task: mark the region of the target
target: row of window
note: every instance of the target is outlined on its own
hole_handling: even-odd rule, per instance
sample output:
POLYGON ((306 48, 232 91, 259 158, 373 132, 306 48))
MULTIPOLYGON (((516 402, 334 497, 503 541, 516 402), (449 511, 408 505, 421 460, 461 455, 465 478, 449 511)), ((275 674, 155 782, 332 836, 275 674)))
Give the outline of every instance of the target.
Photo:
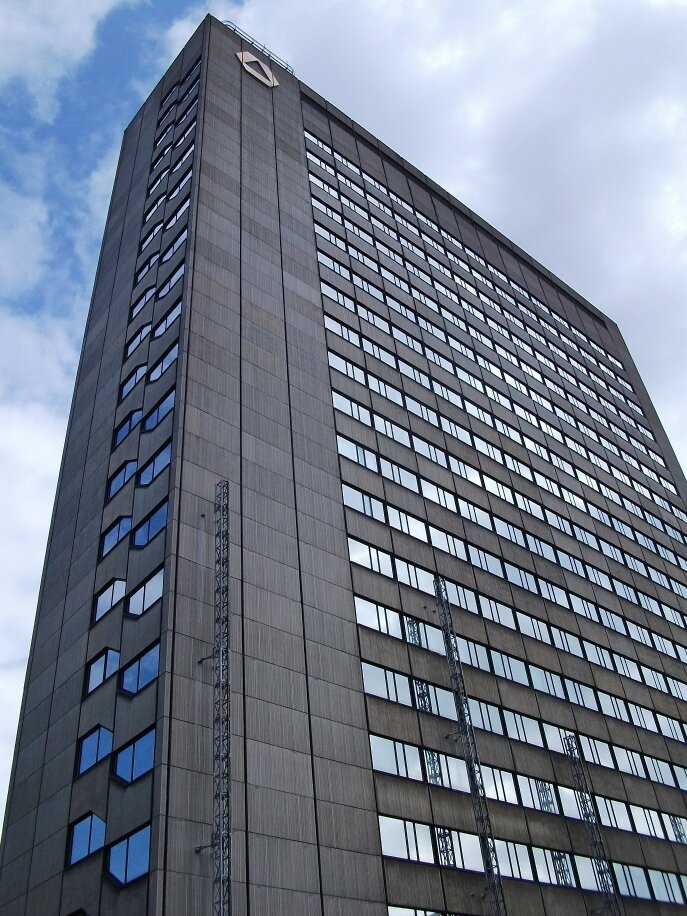
POLYGON ((114 430, 113 439, 113 449, 123 442, 141 423, 143 432, 153 431, 169 413, 173 411, 175 402, 175 387, 164 395, 148 413, 142 421, 143 411, 139 409, 132 410, 114 430))
POLYGON ((157 301, 165 297, 176 284, 182 280, 185 272, 185 264, 181 263, 174 271, 169 278, 156 288, 154 285, 147 288, 136 300, 132 305, 130 311, 129 321, 133 320, 154 296, 157 301))
MULTIPOLYGON (((336 440, 339 454, 451 511, 539 556, 628 600, 628 586, 575 556, 464 499, 353 441, 339 435, 336 440)), ((537 502, 506 488, 506 497, 513 495, 508 501, 541 520, 546 520, 573 538, 622 562, 622 557, 618 548, 549 510, 540 507, 537 502)), ((646 628, 635 629, 637 625, 613 624, 611 628, 671 656, 687 662, 687 648, 656 633, 654 639, 646 628)), ((424 522, 407 516, 402 529, 420 539, 463 559, 466 549, 452 536, 446 538, 438 529, 428 534, 424 522)), ((564 589, 547 582, 545 597, 579 613, 581 597, 563 596, 564 589)), ((346 504, 384 522, 385 514, 383 506, 376 513, 372 511, 377 501, 350 493, 346 504)), ((450 455, 450 469, 471 483, 476 483, 469 466, 450 455)), ((606 609, 595 604, 591 614, 585 609, 584 615, 607 625, 614 615, 606 609)), ((388 517, 395 528, 402 524, 395 509, 388 517)), ((503 485, 497 487, 485 486, 488 491, 500 496, 503 485)), ((647 601, 634 602, 645 608, 647 601)), ((640 571, 632 562, 629 567, 640 571)), ((492 479, 484 475, 486 483, 492 479)))
MULTIPOLYGON (((164 580, 164 569, 160 568, 153 573, 130 593, 125 602, 125 612, 132 616, 140 616, 148 610, 162 597, 164 580)), ((94 596, 93 609, 93 621, 95 622, 99 620, 125 598, 126 590, 126 581, 122 579, 113 579, 94 596)))
MULTIPOLYGON (((377 771, 465 793, 470 792, 467 768, 463 759, 381 736, 369 735, 373 767, 377 771)), ((576 792, 570 788, 481 763, 481 773, 487 798, 574 819, 583 819, 576 792)), ((604 826, 685 844, 687 840, 687 820, 682 817, 594 794, 594 802, 598 819, 604 826)))
MULTIPOLYGON (((383 856, 479 872, 484 872, 478 835, 397 818, 378 815, 383 856)), ((567 852, 496 839, 495 843, 499 870, 502 877, 511 878, 601 892, 592 858, 567 852)), ((612 862, 611 866, 618 894, 625 896, 670 903, 684 903, 687 886, 687 878, 669 872, 616 862, 612 862)))
MULTIPOLYGON (((112 763, 112 774, 125 783, 132 783, 153 769, 154 764, 156 731, 154 727, 128 743, 115 752, 112 763)), ((103 726, 98 726, 80 740, 77 755, 77 775, 81 775, 112 754, 113 732, 103 726)))
MULTIPOLYGON (((461 369, 455 371, 454 364, 424 344, 424 352, 428 361, 444 367, 487 397, 541 429, 549 439, 556 439, 584 458, 682 520, 687 522, 687 514, 647 487, 636 478, 632 478, 619 466, 610 462, 567 435, 561 433, 539 418, 519 407, 513 408, 511 401, 479 378, 461 369)), ((443 384, 431 378, 431 385, 434 393, 480 418, 484 415, 488 418, 483 421, 551 463, 572 476, 621 505, 661 530, 665 530, 677 541, 686 543, 680 532, 658 519, 638 504, 620 495, 617 491, 605 484, 600 484, 587 473, 578 468, 571 469, 572 465, 555 452, 529 439, 506 423, 482 408, 478 407, 443 384)), ((326 303, 330 298, 369 323, 416 349, 415 339, 347 295, 321 281, 321 289, 326 303)), ((396 310, 406 318, 439 337, 444 331, 387 295, 386 300, 390 310, 396 310)), ((647 466, 637 461, 623 449, 615 450, 624 462, 660 483, 661 479, 647 466)), ((361 336, 339 322, 338 335, 354 341, 361 336)), ((417 371, 402 360, 398 360, 402 372, 415 380, 417 371)), ((519 383, 506 372, 506 381, 515 388, 519 383)), ((378 347, 373 354, 384 360, 385 349, 378 347)), ((610 451, 616 447, 606 440, 610 451)), ((336 321, 328 314, 329 322, 336 321)), ((478 355, 477 362, 483 361, 478 355)))
MULTIPOLYGON (((412 214, 424 225, 432 230, 502 281, 512 287, 519 295, 532 302, 545 313, 621 370, 624 366, 616 357, 530 293, 451 234, 442 229, 434 222, 348 159, 306 130, 306 138, 387 196, 408 213, 412 214)), ((343 173, 308 151, 306 156, 321 168, 377 207, 388 216, 394 219, 412 233, 455 262, 452 252, 422 230, 351 180, 343 173)), ((578 352, 629 391, 634 390, 626 379, 618 375, 570 338, 551 326, 540 317, 532 314, 533 319, 543 323, 558 337, 574 350, 578 352)), ((513 305, 522 309, 523 305, 509 293, 498 287, 473 267, 468 267, 461 259, 458 263, 465 265, 467 270, 513 305)), ((641 413, 640 405, 633 405, 637 411, 641 413)))
MULTIPOLYGON (((120 885, 128 885, 148 872, 149 868, 150 842, 150 825, 146 825, 114 843, 105 850, 105 872, 120 885)), ((104 848, 106 826, 104 821, 92 812, 70 826, 68 852, 68 864, 73 865, 87 858, 104 848)))
MULTIPOLYGON (((168 154, 182 146, 185 141, 195 129, 196 125, 195 117, 191 122, 176 139, 170 141, 161 151, 153 161, 150 167, 150 174, 154 173, 161 164, 168 154)), ((171 132, 175 125, 170 125, 167 132, 171 132)))
MULTIPOLYGON (((176 198, 184 189, 191 179, 192 175, 192 168, 189 168, 169 192, 161 194, 154 202, 145 213, 143 222, 145 226, 155 213, 168 202, 176 198)), ((152 263, 147 262, 141 266, 136 274, 135 281, 137 284, 155 262, 153 259, 152 263)), ((156 259, 156 255, 151 257, 156 259)))
MULTIPOLYGON (((401 375, 409 378, 526 448, 583 483, 681 543, 686 543, 682 533, 610 486, 597 480, 544 446, 538 443, 492 413, 434 379, 333 319, 326 315, 327 327, 333 332, 399 371, 401 375)), ((396 404, 460 439, 470 435, 459 424, 422 402, 418 402, 394 386, 330 350, 329 363, 331 367, 396 404)), ((540 429, 548 436, 553 432, 561 436, 550 424, 517 405, 475 377, 456 366, 456 374, 502 406, 513 407, 513 413, 540 429)), ((673 511, 673 507, 662 498, 644 488, 626 474, 613 466, 612 473, 633 488, 653 497, 655 502, 673 511)), ((587 458, 595 453, 589 453, 574 440, 564 435, 562 441, 572 449, 587 458)), ((574 493, 569 498, 585 512, 584 501, 574 493)), ((595 506, 589 513, 596 515, 604 511, 595 506)))
MULTIPOLYGON (((525 479, 613 529, 617 533, 637 543, 687 572, 687 559, 612 514, 587 501, 549 476, 538 472, 468 429, 434 411, 425 411, 428 423, 434 421, 444 431, 507 468, 511 473, 525 479)), ((444 468, 451 466, 454 471, 477 485, 498 495, 497 487, 502 485, 474 467, 456 459, 442 449, 416 436, 394 422, 394 440, 408 446, 417 439, 420 444, 413 449, 444 468)), ((658 569, 645 564, 635 556, 619 550, 611 545, 600 547, 593 532, 580 528, 585 543, 615 560, 629 566, 642 575, 686 598, 687 591, 679 580, 672 580, 658 569)), ((530 438, 519 434, 523 445, 539 457, 554 455, 556 468, 604 495, 613 494, 629 512, 640 508, 634 501, 624 498, 611 488, 599 484, 585 472, 540 446, 530 438)), ((385 427, 385 417, 358 404, 355 412, 370 417, 373 425, 381 432, 385 427)), ((572 537, 573 525, 556 513, 551 512, 550 523, 572 537)), ((482 416, 473 412, 474 405, 465 400, 466 412, 473 416, 482 416)), ((599 543, 607 544, 600 538, 599 543)))
POLYGON ((132 516, 120 516, 101 536, 101 542, 99 556, 100 560, 117 546, 125 537, 131 533, 130 544, 133 548, 143 548, 166 527, 168 503, 165 502, 150 512, 137 527, 132 530, 132 516))
POLYGON ((153 329, 151 321, 141 326, 134 336, 128 340, 125 350, 125 359, 127 359, 144 341, 152 332, 152 339, 156 339, 162 336, 173 324, 181 316, 181 297, 170 308, 155 326, 153 329))
MULTIPOLYGON (((588 473, 492 414, 438 382, 431 380, 434 393, 479 419, 566 474, 640 518, 684 544, 686 540, 678 530, 668 525, 608 484, 600 483, 588 473)), ((325 323, 333 332, 347 340, 355 333, 354 341, 362 336, 336 320, 326 310, 326 303, 331 298, 366 321, 404 340, 413 339, 359 303, 324 283, 320 283, 325 297, 325 323)), ((671 505, 663 497, 653 493, 641 483, 632 479, 620 468, 609 463, 594 452, 588 451, 575 440, 563 435, 563 441, 570 449, 586 458, 597 467, 649 498, 668 511, 673 512, 671 505)), ((687 570, 687 558, 676 559, 675 554, 659 544, 655 544, 642 533, 631 533, 626 536, 641 543, 654 553, 660 553, 667 560, 687 570)), ((485 440, 472 437, 481 444, 474 447, 512 469, 522 463, 485 440)), ((473 375, 465 372, 468 382, 498 403, 507 400, 488 384, 476 386, 473 375)), ((455 424, 460 433, 458 438, 472 446, 470 430, 455 424)), ((430 323, 404 308, 404 315, 424 327, 430 323)), ((613 519, 613 527, 623 535, 629 526, 618 519, 613 519)), ((548 477, 542 485, 552 492, 555 481, 548 477)), ((517 472, 533 481, 532 471, 517 472)), ((439 414, 441 424, 445 429, 450 422, 439 414)), ((379 347, 374 353, 383 356, 386 351, 379 347)), ((579 497, 575 497, 581 511, 591 511, 580 505, 579 497)), ((622 450, 621 455, 625 458, 632 458, 622 450)), ((603 511, 594 506, 594 513, 603 511)), ((363 335, 363 347, 367 341, 363 335)), ((675 513, 682 515, 681 509, 675 513)))
MULTIPOLYGON (((615 769, 670 786, 687 789, 687 768, 587 736, 579 735, 586 761, 615 769)), ((564 754, 563 736, 567 733, 555 725, 505 710, 484 702, 471 699, 470 704, 473 719, 478 727, 518 740, 522 740, 564 754)), ((434 597, 434 574, 416 565, 349 538, 349 556, 352 562, 379 573, 397 582, 434 597)), ((429 696, 432 703, 431 709, 423 699, 423 707, 436 714, 455 719, 455 709, 451 691, 420 681, 422 698, 429 696)), ((395 699, 399 692, 412 696, 407 675, 389 671, 387 675, 395 685, 386 698, 395 699)), ((466 590, 447 579, 446 584, 451 603, 464 608, 466 590)))
MULTIPOLYGON (((374 376, 342 358, 330 353, 329 358, 331 367, 344 372, 363 384, 367 381, 368 387, 391 399, 396 393, 411 413, 416 413, 438 426, 441 419, 441 427, 460 439, 461 428, 456 424, 436 415, 432 417, 427 408, 383 382, 374 376)), ((333 391, 332 398, 336 409, 369 426, 373 426, 377 432, 394 440, 409 445, 407 430, 376 413, 372 415, 365 407, 333 391)), ((648 611, 674 623, 683 629, 687 626, 684 615, 677 609, 658 600, 652 596, 621 581, 613 578, 611 582, 613 592, 648 611)), ((567 534, 574 535, 575 530, 565 518, 550 510, 544 510, 543 517, 536 502, 519 494, 518 506, 531 514, 554 525, 567 534)), ((470 466, 451 457, 451 469, 465 479, 471 480, 470 466)), ((574 494, 570 494, 572 505, 582 508, 586 505, 593 509, 593 504, 585 503, 574 494)), ((411 489, 417 489, 412 485, 413 477, 406 474, 398 465, 398 480, 408 479, 411 489)), ((421 454, 424 454, 421 437, 413 437, 413 441, 421 454)), ((442 500, 443 489, 430 490, 438 503, 442 500)), ((356 461, 360 458, 367 462, 367 450, 360 452, 356 451, 356 461)), ((494 491, 498 495, 502 486, 496 481, 494 491)), ((561 492, 566 496, 571 492, 561 487, 561 492)), ((371 469, 374 469, 374 459, 370 458, 371 469)), ((572 559, 567 566, 572 569, 574 564, 572 559)), ((597 518, 598 513, 590 513, 597 518)), ((485 481, 489 475, 483 475, 485 481)), ((599 585, 605 580, 599 579, 599 585)))
MULTIPOLYGON (((165 179, 177 173, 187 161, 193 156, 195 144, 193 142, 173 166, 169 165, 162 169, 150 185, 147 192, 146 201, 150 198, 165 179)), ((183 179, 178 182, 177 187, 181 187, 183 179)))
MULTIPOLYGON (((119 672, 119 690, 130 696, 137 694, 157 678, 159 669, 159 643, 155 643, 120 669, 120 652, 107 647, 86 665, 84 693, 88 694, 119 672)), ((141 616, 162 597, 164 572, 158 568, 126 597, 126 580, 113 579, 93 597, 93 624, 126 598, 126 612, 134 617, 141 616)), ((105 872, 121 885, 127 885, 149 871, 150 829, 148 824, 110 845, 105 856, 105 872)), ((133 531, 131 516, 120 517, 101 537, 99 557, 103 557, 131 532, 131 547, 144 547, 166 527, 168 506, 167 500, 149 513, 133 531)), ((151 728, 119 749, 113 756, 112 771, 114 776, 128 785, 153 769, 155 749, 155 728, 151 728)), ((92 812, 70 826, 68 845, 68 864, 75 864, 103 848, 105 841, 105 822, 92 812)), ((138 470, 137 486, 148 486, 171 462, 171 443, 169 439, 139 471, 137 461, 127 461, 108 479, 106 499, 111 499, 138 470)), ((142 409, 132 410, 113 432, 114 449, 142 422, 143 431, 151 431, 174 409, 175 393, 174 388, 165 394, 143 419, 142 409)), ((113 732, 103 726, 98 726, 80 739, 76 765, 78 776, 112 753, 113 732)), ((148 371, 148 381, 157 381, 178 358, 178 340, 165 353, 149 371, 146 365, 137 366, 120 385, 120 402, 148 371)), ((180 298, 152 329, 152 323, 144 324, 126 344, 124 358, 128 359, 152 331, 152 338, 160 337, 181 316, 180 298)), ((158 125, 162 124, 199 86, 199 76, 184 91, 184 86, 200 68, 199 59, 180 82, 170 90, 161 104, 163 109, 181 86, 182 96, 159 116, 158 125)), ((130 308, 129 321, 133 319, 152 298, 162 299, 184 276, 182 264, 161 286, 149 288, 130 308)), ((183 229, 163 253, 154 253, 137 271, 134 286, 157 264, 170 260, 186 241, 187 231, 183 229)), ((172 228, 188 212, 188 198, 165 220, 153 225, 141 241, 139 253, 143 252, 158 234, 172 228)), ((158 209, 181 193, 190 180, 192 172, 189 168, 172 190, 161 196, 144 215, 144 226, 158 209)), ((193 154, 193 143, 173 167, 166 167, 148 188, 147 199, 168 175, 176 173, 193 154)), ((155 140, 154 149, 158 149, 169 135, 193 113, 197 105, 197 99, 177 119, 162 130, 155 140)), ((167 154, 185 142, 195 128, 195 117, 178 138, 158 155, 151 168, 153 173, 167 154)))
MULTIPOLYGON (((464 587, 460 587, 460 607, 556 648, 652 686, 667 682, 673 685, 673 680, 650 668, 521 611, 515 611, 510 607, 464 587)), ((584 701, 584 705, 599 712, 599 704, 592 688, 556 674, 462 637, 457 637, 457 647, 461 658, 465 663, 566 700, 566 691, 572 702, 584 701)), ((356 616, 359 624, 436 653, 446 655, 441 628, 356 596, 356 616)), ((606 694, 599 694, 602 713, 615 717, 616 704, 610 701, 619 699, 606 694)), ((675 681, 676 688, 684 698, 685 685, 675 681)), ((629 721, 622 714, 623 721, 629 721)))
POLYGON ((148 376, 147 380, 149 383, 159 380, 162 376, 176 361, 178 357, 178 342, 177 340, 149 370, 147 364, 141 364, 135 367, 121 384, 119 394, 119 403, 121 403, 127 396, 145 376, 147 371, 148 376))
MULTIPOLYGON (((484 323, 496 334, 510 342, 546 367, 554 375, 555 380, 545 375, 539 370, 501 345, 493 334, 486 335, 433 299, 406 284, 401 289, 424 303, 435 313, 448 313, 450 321, 462 330, 542 384, 548 386, 560 396, 626 441, 648 454, 646 446, 627 433, 614 422, 586 403, 558 382, 562 378, 577 388, 581 388, 613 415, 644 434, 649 432, 631 416, 569 373, 523 339, 498 322, 486 316, 482 310, 457 296, 440 283, 441 292, 453 301, 462 305, 465 310, 484 323)), ((366 232, 331 211, 333 215, 356 235, 403 266, 410 272, 431 286, 437 285, 437 281, 366 232)), ((316 233, 341 250, 347 252, 350 258, 361 262, 378 274, 386 275, 384 266, 329 230, 315 222, 316 233)), ((537 332, 530 331, 532 337, 547 345, 545 338, 537 332)), ((446 334, 438 328, 440 338, 446 341, 446 334)), ((576 426, 575 421, 564 414, 566 420, 576 426)), ((528 329, 518 320, 524 331, 528 329)))
POLYGON ((120 654, 117 650, 110 648, 104 650, 88 663, 86 670, 85 693, 90 694, 110 678, 119 672, 119 688, 122 692, 131 696, 135 695, 151 683, 157 678, 159 669, 159 643, 155 643, 120 670, 120 654))
MULTIPOLYGON (((351 179, 345 174, 308 150, 307 158, 338 181, 339 187, 335 188, 313 175, 315 182, 334 199, 341 200, 355 212, 369 221, 370 215, 367 210, 346 197, 340 190, 340 184, 355 191, 358 195, 447 259, 461 268, 516 307, 525 312, 573 350, 581 355, 628 391, 634 392, 632 385, 558 328, 517 300, 508 292, 467 262, 433 237, 351 179)), ((366 173, 362 172, 363 179, 390 197, 395 203, 399 202, 425 226, 430 228, 446 242, 450 242, 459 251, 464 252, 473 261, 488 269, 491 274, 510 286, 522 297, 532 302, 546 314, 579 339, 589 343, 594 349, 620 368, 622 364, 606 350, 573 325, 499 270, 434 222, 413 209, 395 194, 366 173)), ((608 385, 604 379, 582 366, 580 371, 585 375, 592 377, 603 387, 611 391, 641 414, 641 408, 608 385)), ((338 152, 334 152, 334 158, 361 174, 357 166, 344 158, 338 152)), ((429 257, 423 248, 415 245, 413 251, 425 260, 429 257)), ((475 288, 471 287, 472 294, 477 295, 475 288)), ((384 231, 385 223, 379 227, 384 231)))
MULTIPOLYGON (((520 380, 453 336, 448 334, 448 341, 454 350, 518 392, 522 396, 535 403, 575 429, 583 436, 591 440, 613 455, 630 459, 627 463, 674 493, 674 486, 607 438, 520 380)), ((424 356, 430 364, 437 365, 460 380, 485 393, 485 384, 482 379, 464 370, 461 365, 445 357, 419 340, 405 333, 399 328, 394 328, 394 336, 410 348, 424 356)), ((545 431, 547 435, 561 443, 565 442, 570 448, 586 453, 584 446, 571 440, 559 429, 537 416, 517 402, 495 391, 490 397, 497 400, 506 409, 545 431)), ((384 292, 328 255, 318 251, 318 261, 323 265, 379 300, 384 301, 384 292)), ((431 388, 427 374, 405 363, 408 375, 412 372, 417 382, 431 388)), ((382 347, 375 345, 383 355, 378 357, 396 369, 396 356, 382 347)), ((500 346, 500 351, 519 366, 528 366, 500 346)), ((670 504, 662 497, 651 494, 655 501, 671 512, 670 504)), ((630 436, 631 443, 646 453, 646 447, 630 436)), ((348 333, 353 337, 358 333, 348 329, 348 333)))
POLYGON ((188 80, 197 75, 201 65, 200 57, 181 78, 167 91, 160 104, 160 113, 157 124, 158 129, 162 124, 192 93, 198 84, 199 78, 184 90, 181 97, 176 100, 173 105, 168 105, 179 89, 184 87, 188 80))
MULTIPOLYGON (((680 720, 656 712, 652 709, 592 686, 522 660, 516 657, 462 637, 456 637, 456 648, 461 659, 467 664, 515 683, 600 713, 607 718, 629 723, 683 743, 687 742, 687 735, 680 720)), ((666 677, 655 669, 641 666, 642 676, 648 680, 653 677, 651 686, 661 689, 671 697, 666 677)), ((368 556, 369 547, 349 537, 349 549, 352 563, 359 562, 359 555, 368 556)), ((683 697, 687 686, 671 678, 671 683, 681 690, 683 697)), ((470 552, 471 560, 478 551, 476 547, 470 552)), ((607 653, 609 666, 612 665, 610 653, 607 653)), ((594 646, 590 643, 590 652, 594 646)))

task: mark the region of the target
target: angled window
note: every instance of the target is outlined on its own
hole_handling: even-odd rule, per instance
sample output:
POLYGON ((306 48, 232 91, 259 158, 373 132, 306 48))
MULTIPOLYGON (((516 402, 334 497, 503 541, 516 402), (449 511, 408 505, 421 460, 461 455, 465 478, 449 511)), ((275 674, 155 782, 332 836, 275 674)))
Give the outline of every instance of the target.
POLYGON ((196 127, 196 120, 194 119, 188 126, 180 136, 175 140, 174 145, 174 149, 176 149, 182 145, 183 143, 196 127))
POLYGON ((185 110, 177 119, 176 123, 178 127, 197 109, 198 101, 196 98, 185 110))
POLYGON ((183 230, 170 246, 165 251, 162 256, 161 261, 163 263, 171 259, 178 249, 179 250, 187 239, 188 229, 184 228, 183 230))
MULTIPOLYGON (((159 259, 159 252, 154 252, 148 259, 139 269, 136 274, 135 281, 136 286, 143 278, 147 274, 149 270, 153 268, 159 259)), ((164 202, 164 196, 160 199, 164 202)))
POLYGON ((158 677, 159 657, 159 642, 134 660, 122 671, 120 679, 120 686, 123 692, 134 695, 158 677))
POLYGON ((152 228, 149 232, 144 238, 140 244, 139 253, 143 252, 148 245, 152 242, 155 237, 162 229, 162 221, 160 221, 152 227, 152 228))
POLYGON ((194 151, 195 143, 192 143, 188 148, 184 154, 173 167, 171 171, 174 173, 178 170, 187 159, 192 156, 194 151))
POLYGON ((164 148, 158 156, 151 165, 150 170, 150 174, 154 173, 159 166, 172 149, 172 145, 170 141, 164 148))
POLYGON ((165 231, 173 227, 182 217, 190 205, 190 198, 187 198, 185 202, 180 205, 177 209, 166 221, 164 225, 165 231))
POLYGON ((155 287, 151 286, 144 291, 144 292, 131 307, 130 310, 129 320, 132 320, 142 309, 153 296, 155 293, 155 287))
POLYGON ((136 350, 149 334, 151 330, 151 323, 147 323, 141 327, 137 333, 128 342, 125 349, 125 360, 136 350))
POLYGON ((116 448, 133 430, 139 423, 142 417, 142 410, 136 409, 128 414, 124 420, 116 427, 113 436, 113 448, 116 448))
POLYGON ((143 423, 143 429, 145 432, 150 431, 156 427, 174 409, 175 397, 175 389, 172 389, 155 405, 147 415, 143 423))
POLYGON ((169 466, 171 459, 171 439, 154 455, 140 471, 138 477, 138 485, 144 487, 150 485, 155 478, 169 466))
POLYGON ((73 824, 70 829, 68 860, 68 864, 72 865, 86 858, 103 847, 105 838, 105 822, 92 812, 73 824))
POLYGON ((149 866, 150 840, 150 826, 148 825, 131 834, 110 847, 107 857, 107 871, 109 875, 122 885, 131 883, 148 872, 149 866))
POLYGON ((116 754, 114 760, 114 775, 126 783, 133 782, 153 769, 155 750, 155 727, 119 750, 116 754))
POLYGON ((167 281, 160 286, 157 292, 157 299, 162 299, 183 276, 185 269, 185 265, 181 264, 174 272, 167 281))
POLYGON ((133 460, 124 463, 110 478, 107 485, 106 495, 108 500, 112 498, 126 483, 135 473, 137 468, 137 461, 133 460))
POLYGON ((144 376, 146 372, 147 367, 144 363, 135 368, 125 380, 120 384, 119 401, 121 402, 133 389, 144 376))
POLYGON ((86 693, 89 694, 118 671, 120 657, 119 652, 111 648, 107 648, 92 660, 87 666, 86 681, 86 693))
POLYGON ((150 186, 146 195, 146 199, 152 195, 152 194, 166 177, 169 173, 169 167, 166 167, 160 174, 154 182, 150 186))
POLYGON ((164 205, 167 199, 166 195, 162 194, 151 206, 148 211, 144 214, 144 226, 152 216, 159 208, 159 207, 164 205))
POLYGON ((125 580, 121 579, 114 579, 107 584, 94 598, 94 603, 93 616, 95 622, 100 619, 107 613, 124 597, 126 586, 125 580))
POLYGON ((84 773, 110 754, 112 750, 113 732, 102 726, 98 726, 80 740, 77 758, 77 775, 84 773))
POLYGON ((166 528, 168 503, 164 502, 149 514, 134 530, 132 534, 132 545, 135 549, 144 547, 166 528))
POLYGON ((181 299, 179 299, 176 303, 162 318, 153 331, 153 338, 158 338, 167 330, 180 315, 182 306, 181 299))
POLYGON ((185 174, 169 193, 167 199, 170 200, 174 199, 182 190, 185 186, 190 180, 192 176, 192 169, 189 169, 185 174))
POLYGON ((164 574, 164 570, 162 567, 151 576, 138 588, 129 596, 127 607, 127 612, 134 616, 140 616, 144 613, 156 602, 162 597, 164 574))
POLYGON ((153 149, 157 149, 172 130, 175 124, 170 123, 165 129, 158 137, 155 141, 153 149))
POLYGON ((100 559, 104 557, 128 534, 131 529, 131 517, 127 516, 123 516, 118 518, 116 522, 102 535, 101 540, 100 559))
POLYGON ((177 360, 178 354, 178 342, 175 342, 159 360, 155 364, 150 370, 148 376, 149 382, 157 381, 170 366, 177 360))

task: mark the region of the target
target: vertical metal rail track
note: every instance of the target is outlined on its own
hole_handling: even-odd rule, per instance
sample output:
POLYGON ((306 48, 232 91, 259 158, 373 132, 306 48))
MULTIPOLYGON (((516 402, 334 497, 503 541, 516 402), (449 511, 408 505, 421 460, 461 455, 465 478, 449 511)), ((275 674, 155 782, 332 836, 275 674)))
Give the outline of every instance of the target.
POLYGON ((621 911, 610 864, 603 840, 577 736, 572 733, 563 736, 563 745, 570 764, 579 809, 586 826, 591 848, 593 866, 599 888, 604 897, 604 905, 601 911, 609 916, 621 916, 621 911))
MULTIPOLYGON (((461 737, 475 819, 486 878, 486 895, 489 899, 493 916, 507 916, 495 841, 488 812, 486 795, 464 680, 462 666, 456 642, 445 580, 437 575, 434 579, 436 603, 440 618, 452 689, 458 721, 458 732, 461 737)), ((440 845, 443 838, 438 833, 440 845)))
POLYGON ((216 484, 214 514, 215 536, 214 641, 213 662, 214 672, 213 763, 214 817, 213 847, 214 851, 213 916, 231 916, 231 872, 230 717, 229 590, 229 484, 224 478, 216 484))

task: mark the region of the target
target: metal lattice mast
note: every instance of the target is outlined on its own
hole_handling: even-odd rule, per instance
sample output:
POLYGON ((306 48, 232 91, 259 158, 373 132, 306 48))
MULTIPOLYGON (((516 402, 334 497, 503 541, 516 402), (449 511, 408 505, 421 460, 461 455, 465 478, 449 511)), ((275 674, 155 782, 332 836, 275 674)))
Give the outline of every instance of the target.
MULTIPOLYGON (((564 852, 552 850, 551 854, 555 876, 559 885, 568 886, 573 884, 568 863, 568 857, 564 852)), ((536 788, 539 800, 541 810, 548 813, 557 813, 557 807, 555 802, 551 784, 543 780, 535 779, 536 788)))
POLYGON ((458 722, 459 732, 462 742, 474 814, 486 878, 486 893, 489 898, 493 916, 507 916, 495 841, 488 812, 486 796, 464 680, 461 660, 458 652, 445 580, 437 575, 434 579, 436 603, 440 618, 458 722))
POLYGON ((563 745, 570 764, 579 809, 587 828, 592 854, 592 861, 598 885, 604 897, 604 905, 602 912, 615 916, 620 916, 621 912, 613 877, 588 781, 578 740, 575 734, 569 733, 563 736, 563 745))
POLYGON ((214 828, 213 841, 215 874, 213 898, 214 906, 214 916, 231 916, 231 809, 230 786, 230 703, 229 606, 229 482, 223 479, 217 482, 214 509, 215 533, 215 591, 214 600, 215 624, 213 661, 214 668, 213 769, 214 795, 214 828))

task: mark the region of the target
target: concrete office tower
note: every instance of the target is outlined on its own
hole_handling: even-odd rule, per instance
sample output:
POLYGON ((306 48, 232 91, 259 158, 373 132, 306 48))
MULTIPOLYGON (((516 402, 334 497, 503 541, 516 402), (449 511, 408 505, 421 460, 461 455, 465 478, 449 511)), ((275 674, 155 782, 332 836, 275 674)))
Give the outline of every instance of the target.
POLYGON ((231 916, 415 916, 490 913, 473 805, 486 797, 489 818, 481 837, 496 856, 505 910, 511 914, 684 912, 687 895, 687 545, 686 482, 615 323, 234 30, 207 17, 125 132, 82 352, 33 639, 3 839, 0 908, 2 915, 216 914, 214 797, 215 488, 227 479, 229 521, 231 916), (434 599, 434 574, 445 579, 473 729, 459 721, 434 599), (474 735, 481 766, 464 753, 460 732, 474 735))

